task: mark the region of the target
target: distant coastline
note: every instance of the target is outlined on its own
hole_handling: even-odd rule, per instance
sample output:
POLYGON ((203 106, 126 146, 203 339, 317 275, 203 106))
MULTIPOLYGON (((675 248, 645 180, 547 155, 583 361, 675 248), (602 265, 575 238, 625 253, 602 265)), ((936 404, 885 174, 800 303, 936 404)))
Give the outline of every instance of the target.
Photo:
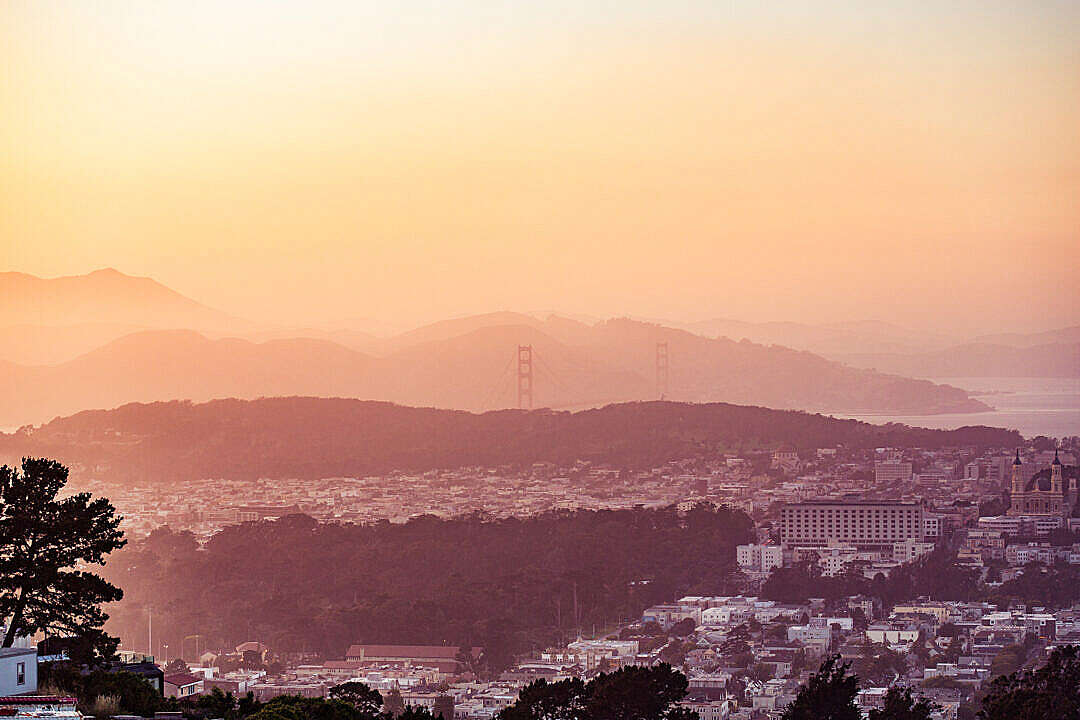
POLYGON ((1026 438, 1041 435, 1056 437, 1080 435, 1080 378, 995 378, 991 377, 955 378, 928 378, 934 382, 948 384, 968 390, 974 398, 985 398, 994 407, 990 410, 970 413, 921 414, 894 415, 879 413, 833 413, 833 417, 879 423, 893 422, 939 429, 954 429, 975 424, 1019 430, 1026 438))

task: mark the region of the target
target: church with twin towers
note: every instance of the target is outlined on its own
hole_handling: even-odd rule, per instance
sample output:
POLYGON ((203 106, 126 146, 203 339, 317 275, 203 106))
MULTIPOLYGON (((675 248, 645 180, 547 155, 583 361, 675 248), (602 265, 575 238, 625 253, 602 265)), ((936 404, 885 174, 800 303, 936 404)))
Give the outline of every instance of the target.
POLYGON ((1056 452, 1053 460, 1048 468, 1044 468, 1030 475, 1026 472, 1018 450, 1012 465, 1009 493, 1010 505, 1007 514, 1011 516, 1024 516, 1037 515, 1065 517, 1080 517, 1080 508, 1078 482, 1080 482, 1080 467, 1063 465, 1056 452))

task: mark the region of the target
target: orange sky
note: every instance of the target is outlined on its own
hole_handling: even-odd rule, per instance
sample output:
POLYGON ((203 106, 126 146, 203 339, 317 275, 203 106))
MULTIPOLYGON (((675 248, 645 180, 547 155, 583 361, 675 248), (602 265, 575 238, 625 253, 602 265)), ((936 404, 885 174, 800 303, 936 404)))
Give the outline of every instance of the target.
POLYGON ((199 300, 249 318, 294 323, 373 317, 403 324, 474 311, 556 309, 600 315, 824 321, 875 318, 916 326, 969 331, 1044 329, 1080 321, 1080 3, 956 2, 947 11, 907 10, 909 3, 793 2, 765 11, 757 3, 673 2, 320 2, 27 2, 4 3, 0 20, 0 268, 51 276, 108 267, 157 279, 199 300))

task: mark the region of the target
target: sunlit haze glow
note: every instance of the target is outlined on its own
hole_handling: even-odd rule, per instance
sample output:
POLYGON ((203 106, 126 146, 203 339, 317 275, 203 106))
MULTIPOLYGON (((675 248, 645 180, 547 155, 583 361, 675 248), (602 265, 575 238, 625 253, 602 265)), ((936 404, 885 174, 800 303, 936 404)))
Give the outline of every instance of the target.
POLYGON ((285 323, 337 322, 368 316, 403 325, 456 314, 506 308, 689 319, 715 317, 820 322, 872 318, 956 332, 1035 330, 1076 323, 1080 314, 1080 3, 957 1, 946 9, 918 3, 520 2, 163 2, 6 2, 0 12, 0 268, 56 277, 108 266, 151 277, 215 307, 252 319, 285 323))

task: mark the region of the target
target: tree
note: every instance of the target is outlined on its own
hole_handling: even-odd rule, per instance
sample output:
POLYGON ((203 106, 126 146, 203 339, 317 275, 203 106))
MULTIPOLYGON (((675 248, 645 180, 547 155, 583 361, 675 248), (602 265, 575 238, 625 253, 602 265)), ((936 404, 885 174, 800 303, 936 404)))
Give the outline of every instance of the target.
POLYGON ((996 678, 992 683, 978 714, 979 720, 1075 720, 1080 717, 1080 651, 1077 646, 1068 646, 1054 650, 1044 667, 1035 670, 1027 670, 996 678))
POLYGON ((399 716, 399 720, 435 720, 430 711, 426 707, 408 706, 404 710, 399 716))
POLYGON ((166 665, 165 670, 166 674, 183 673, 190 672, 186 662, 181 658, 175 658, 166 665))
POLYGON ((375 716, 380 713, 383 703, 383 697, 378 691, 361 682, 354 680, 329 688, 328 695, 332 698, 339 699, 349 703, 366 715, 375 716))
POLYGON ((499 713, 498 720, 696 720, 696 713, 690 713, 673 704, 685 695, 688 684, 685 676, 664 663, 653 667, 630 666, 608 674, 602 673, 588 683, 576 678, 550 683, 544 680, 539 680, 525 687, 516 702, 499 713))
POLYGON ((891 681, 906 670, 907 663, 904 655, 890 649, 882 644, 867 643, 863 646, 861 654, 856 663, 856 668, 858 676, 874 683, 886 683, 891 681))
POLYGON ((669 635, 674 637, 683 638, 693 633, 696 628, 696 624, 694 620, 688 617, 681 620, 673 625, 669 630, 669 635))
POLYGON ((887 690, 882 709, 873 708, 869 712, 868 720, 931 720, 932 714, 936 709, 934 705, 921 698, 914 698, 910 689, 893 686, 887 690))
MULTIPOLYGON (((292 695, 284 695, 273 698, 259 708, 254 714, 247 716, 246 720, 367 720, 369 717, 350 704, 339 699, 309 698, 292 695)), ((430 720, 430 713, 426 718, 430 720)))
POLYGON ((434 706, 432 712, 432 716, 437 719, 442 717, 442 720, 454 720, 454 700, 452 696, 445 694, 441 694, 436 697, 434 706))
POLYGON ((236 706, 236 701, 231 692, 223 692, 219 687, 213 687, 210 692, 197 697, 191 705, 209 718, 223 718, 233 716, 236 706))
POLYGON ((9 627, 1 646, 11 647, 16 637, 46 630, 76 635, 101 628, 108 617, 98 606, 121 599, 122 591, 95 574, 79 568, 104 564, 106 554, 125 545, 116 510, 106 498, 91 499, 89 493, 80 493, 58 500, 57 495, 66 483, 69 470, 59 463, 45 459, 23 458, 21 471, 3 465, 0 469, 0 576, 6 580, 0 587, 0 618, 7 619, 9 627))
POLYGON ((991 662, 990 671, 992 676, 1001 676, 1008 675, 1019 669, 1023 663, 1026 653, 1023 647, 1018 645, 1010 645, 1005 647, 995 655, 991 662))
POLYGON ((794 701, 784 709, 781 720, 861 720, 861 712, 855 702, 858 691, 858 677, 846 674, 851 665, 840 663, 840 656, 836 655, 827 659, 800 690, 794 701))
POLYGON ((653 667, 629 666, 609 674, 601 674, 589 683, 588 693, 587 716, 590 720, 622 720, 629 717, 638 720, 671 720, 673 713, 678 716, 674 703, 685 696, 688 685, 686 677, 669 665, 662 663, 653 667))
POLYGON ((552 683, 544 679, 537 680, 522 689, 515 703, 503 709, 497 716, 498 720, 577 720, 584 717, 587 692, 585 683, 578 678, 572 678, 552 683))
POLYGON ((98 669, 83 680, 80 696, 84 704, 98 697, 115 697, 119 699, 120 711, 148 717, 152 716, 161 709, 165 701, 158 692, 144 678, 129 672, 109 672, 98 669))
POLYGON ((405 708, 404 701, 400 691, 397 687, 392 687, 387 693, 384 699, 384 709, 386 714, 393 718, 401 715, 405 708))

